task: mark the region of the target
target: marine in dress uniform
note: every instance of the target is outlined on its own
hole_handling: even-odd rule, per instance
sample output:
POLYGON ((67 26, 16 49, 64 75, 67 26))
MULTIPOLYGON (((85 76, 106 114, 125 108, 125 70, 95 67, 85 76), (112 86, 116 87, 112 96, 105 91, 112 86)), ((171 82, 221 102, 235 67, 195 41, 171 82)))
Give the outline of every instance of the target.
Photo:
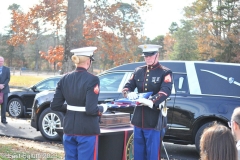
POLYGON ((136 100, 143 105, 135 107, 135 108, 131 122, 134 126, 134 159, 139 160, 159 160, 161 156, 160 154, 161 148, 161 143, 167 123, 167 117, 162 115, 160 104, 168 98, 171 93, 172 85, 172 71, 169 69, 163 66, 158 62, 159 54, 158 49, 162 46, 156 45, 147 44, 145 45, 141 45, 139 46, 142 50, 144 58, 146 65, 136 68, 133 74, 130 79, 125 85, 122 91, 124 95, 130 99, 137 99, 138 95, 134 91, 137 87, 138 93, 153 92, 152 96, 148 99, 143 98, 136 100))
POLYGON ((91 64, 93 60, 93 52, 98 48, 94 47, 86 47, 82 48, 71 50, 74 54, 72 57, 72 61, 76 64, 76 70, 63 76, 58 83, 56 89, 51 105, 52 110, 65 112, 65 115, 63 125, 63 142, 66 160, 78 160, 76 159, 96 160, 98 156, 98 135, 100 134, 99 117, 107 110, 107 106, 103 104, 98 106, 99 86, 100 81, 98 77, 88 72, 87 71, 91 64))

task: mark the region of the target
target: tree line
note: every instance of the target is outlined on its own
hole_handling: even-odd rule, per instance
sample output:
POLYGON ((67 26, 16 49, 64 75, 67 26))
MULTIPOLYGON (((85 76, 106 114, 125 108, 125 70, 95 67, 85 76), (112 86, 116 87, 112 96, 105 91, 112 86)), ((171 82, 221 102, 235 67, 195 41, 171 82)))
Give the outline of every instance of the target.
POLYGON ((71 49, 88 46, 98 46, 97 52, 94 56, 97 61, 92 65, 96 69, 105 70, 115 66, 127 63, 141 61, 143 60, 137 46, 144 43, 158 44, 162 46, 160 53, 160 60, 203 60, 214 59, 215 61, 239 63, 240 59, 240 5, 238 0, 196 0, 191 5, 184 8, 184 17, 179 23, 173 22, 170 24, 169 31, 166 35, 158 35, 152 40, 142 34, 143 26, 144 23, 141 18, 140 13, 152 9, 146 0, 136 0, 126 3, 121 2, 121 0, 114 0, 110 2, 103 0, 91 0, 87 1, 81 0, 40 0, 38 4, 29 9, 27 13, 22 12, 19 4, 11 4, 8 9, 11 10, 11 25, 9 26, 8 33, 4 35, 0 35, 0 55, 4 56, 8 66, 17 67, 27 67, 35 70, 48 69, 58 70, 61 69, 62 73, 72 71, 74 67, 71 61, 71 49))

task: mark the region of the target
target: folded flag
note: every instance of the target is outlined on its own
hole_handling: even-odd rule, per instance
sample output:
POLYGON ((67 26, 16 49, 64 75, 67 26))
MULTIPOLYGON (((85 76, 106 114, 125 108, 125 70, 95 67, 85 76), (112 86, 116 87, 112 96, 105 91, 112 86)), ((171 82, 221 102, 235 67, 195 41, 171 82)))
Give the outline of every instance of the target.
POLYGON ((138 99, 140 98, 144 98, 148 99, 153 93, 154 92, 147 92, 143 93, 138 93, 138 98, 134 100, 130 100, 127 98, 123 98, 107 103, 108 107, 111 108, 123 108, 130 107, 134 107, 139 105, 138 99))

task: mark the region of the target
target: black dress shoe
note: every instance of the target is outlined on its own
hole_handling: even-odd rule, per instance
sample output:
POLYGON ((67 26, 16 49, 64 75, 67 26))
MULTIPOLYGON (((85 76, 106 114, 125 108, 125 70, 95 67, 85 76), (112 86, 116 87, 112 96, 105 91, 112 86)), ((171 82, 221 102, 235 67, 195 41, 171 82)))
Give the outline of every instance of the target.
POLYGON ((1 121, 1 123, 5 124, 9 123, 6 121, 1 121))

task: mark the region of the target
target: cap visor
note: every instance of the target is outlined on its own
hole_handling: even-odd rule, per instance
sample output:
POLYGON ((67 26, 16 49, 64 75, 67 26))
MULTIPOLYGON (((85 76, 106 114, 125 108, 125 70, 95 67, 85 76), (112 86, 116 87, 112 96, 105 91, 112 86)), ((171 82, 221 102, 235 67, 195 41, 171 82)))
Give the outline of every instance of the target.
POLYGON ((148 56, 152 56, 156 54, 158 52, 155 51, 153 52, 143 52, 142 56, 146 56, 144 57, 148 56))

